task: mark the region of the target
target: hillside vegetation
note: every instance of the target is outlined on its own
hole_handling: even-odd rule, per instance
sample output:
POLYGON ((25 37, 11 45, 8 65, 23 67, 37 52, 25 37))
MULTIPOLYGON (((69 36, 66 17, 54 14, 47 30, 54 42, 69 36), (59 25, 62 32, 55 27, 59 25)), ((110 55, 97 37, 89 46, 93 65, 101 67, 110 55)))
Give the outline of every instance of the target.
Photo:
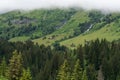
POLYGON ((60 27, 65 24, 64 23, 70 19, 70 17, 76 12, 73 10, 62 10, 56 9, 52 10, 36 10, 28 12, 15 11, 0 15, 0 37, 6 39, 10 39, 14 37, 25 36, 29 36, 31 40, 32 39, 37 38, 42 36, 45 35, 49 34, 60 28, 60 27))
POLYGON ((110 14, 105 14, 107 15, 100 13, 102 12, 96 11, 87 12, 85 11, 78 11, 77 13, 73 15, 69 21, 59 29, 51 34, 44 37, 33 40, 33 41, 38 43, 41 44, 49 45, 57 43, 61 43, 59 44, 64 45, 70 47, 75 47, 79 45, 80 44, 84 44, 86 40, 87 41, 94 40, 98 38, 101 39, 107 39, 109 41, 118 40, 120 37, 120 18, 119 20, 120 14, 116 13, 110 14))
POLYGON ((53 9, 49 10, 37 10, 25 12, 23 11, 14 11, 3 14, 0 15, 0 38, 6 39, 13 42, 20 41, 32 40, 34 42, 39 44, 52 45, 57 44, 55 43, 60 43, 61 45, 65 45, 69 47, 75 47, 80 44, 84 44, 86 42, 84 41, 94 40, 98 38, 101 39, 105 38, 109 41, 111 41, 116 40, 120 38, 120 14, 118 13, 104 14, 99 11, 95 10, 88 11, 73 9, 67 9, 63 10, 59 9, 53 9))

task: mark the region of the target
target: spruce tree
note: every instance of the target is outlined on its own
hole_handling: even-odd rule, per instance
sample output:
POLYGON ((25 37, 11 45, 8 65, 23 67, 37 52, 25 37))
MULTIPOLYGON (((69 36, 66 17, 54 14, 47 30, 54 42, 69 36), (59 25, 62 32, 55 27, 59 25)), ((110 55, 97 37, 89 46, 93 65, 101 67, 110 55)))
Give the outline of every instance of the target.
POLYGON ((21 53, 19 53, 15 50, 13 53, 13 55, 9 61, 10 62, 8 68, 8 74, 7 72, 8 78, 10 80, 19 80, 22 74, 23 67, 22 66, 22 57, 21 53))
POLYGON ((86 69, 87 75, 89 80, 97 80, 97 74, 95 68, 93 64, 89 64, 86 69))
POLYGON ((29 67, 27 70, 23 69, 23 72, 21 77, 20 80, 32 80, 32 78, 31 73, 29 67))
POLYGON ((5 73, 7 69, 7 65, 5 59, 4 57, 0 65, 0 76, 4 76, 5 78, 5 73))
POLYGON ((61 66, 58 72, 57 78, 55 79, 60 80, 70 80, 70 69, 68 63, 68 61, 66 59, 63 64, 61 66))
POLYGON ((86 75, 86 71, 85 69, 82 76, 82 80, 88 80, 87 73, 86 75))
POLYGON ((80 64, 80 60, 79 59, 75 62, 77 63, 75 64, 72 76, 72 80, 82 80, 82 69, 80 64))

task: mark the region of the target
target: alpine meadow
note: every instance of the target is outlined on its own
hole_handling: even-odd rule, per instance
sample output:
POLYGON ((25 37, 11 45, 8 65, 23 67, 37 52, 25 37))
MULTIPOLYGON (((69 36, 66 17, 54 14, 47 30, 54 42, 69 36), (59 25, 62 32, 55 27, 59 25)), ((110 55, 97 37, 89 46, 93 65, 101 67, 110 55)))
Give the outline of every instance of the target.
POLYGON ((120 1, 116 0, 108 0, 104 1, 104 0, 99 1, 93 0, 60 0, 62 1, 55 0, 51 1, 47 0, 14 0, 8 1, 10 0, 0 1, 0 80, 120 80, 120 5, 120 1))

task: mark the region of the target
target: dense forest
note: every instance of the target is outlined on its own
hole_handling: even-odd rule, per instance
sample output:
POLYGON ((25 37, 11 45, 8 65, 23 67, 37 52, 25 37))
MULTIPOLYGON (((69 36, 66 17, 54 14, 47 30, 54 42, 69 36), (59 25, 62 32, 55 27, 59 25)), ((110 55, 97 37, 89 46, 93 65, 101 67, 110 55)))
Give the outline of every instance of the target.
POLYGON ((30 41, 22 42, 9 42, 6 40, 2 40, 1 38, 0 43, 0 79, 3 80, 99 80, 99 77, 103 79, 104 80, 120 80, 120 42, 118 41, 108 42, 108 41, 104 39, 102 40, 97 39, 94 41, 86 41, 84 46, 80 45, 75 49, 70 49, 64 46, 62 46, 58 43, 54 45, 52 46, 54 47, 35 44, 34 43, 30 41))

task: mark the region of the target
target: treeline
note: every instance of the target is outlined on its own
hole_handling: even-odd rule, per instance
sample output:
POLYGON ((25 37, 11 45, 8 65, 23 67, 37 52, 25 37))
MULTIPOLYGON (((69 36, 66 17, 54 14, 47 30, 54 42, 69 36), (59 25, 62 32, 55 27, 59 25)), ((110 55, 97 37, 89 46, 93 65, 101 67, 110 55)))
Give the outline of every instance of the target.
POLYGON ((23 42, 25 43, 19 42, 9 42, 5 40, 0 40, 0 74, 2 78, 6 78, 6 80, 97 80, 99 75, 99 71, 101 71, 103 75, 104 76, 100 78, 103 78, 105 80, 120 80, 120 44, 117 40, 117 42, 109 42, 104 39, 100 41, 98 39, 94 41, 86 41, 86 44, 83 46, 80 45, 76 48, 78 49, 71 50, 64 46, 60 46, 59 44, 55 45, 54 44, 54 48, 51 48, 51 46, 45 47, 47 46, 35 44, 33 42, 29 41, 23 42))

